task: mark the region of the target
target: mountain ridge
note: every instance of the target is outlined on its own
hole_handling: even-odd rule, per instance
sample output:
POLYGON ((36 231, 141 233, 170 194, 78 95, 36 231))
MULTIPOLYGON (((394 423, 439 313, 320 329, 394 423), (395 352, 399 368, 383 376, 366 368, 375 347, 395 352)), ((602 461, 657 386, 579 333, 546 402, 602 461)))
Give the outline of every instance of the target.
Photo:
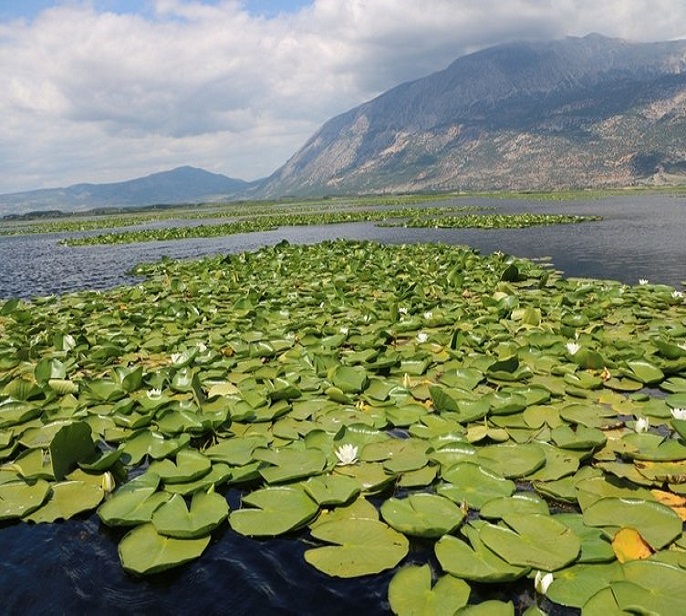
POLYGON ((41 189, 0 195, 0 213, 9 214, 21 214, 30 211, 62 210, 67 211, 89 210, 110 207, 130 207, 174 203, 196 203, 223 200, 249 189, 254 183, 210 172, 191 166, 183 166, 168 170, 150 174, 142 177, 120 182, 96 184, 92 183, 79 183, 65 187, 41 189))
POLYGON ((645 160, 656 161, 649 175, 658 174, 660 166, 681 169, 686 159, 682 145, 686 131, 686 41, 635 43, 594 34, 546 42, 501 44, 457 59, 441 71, 397 86, 325 123, 285 164, 267 179, 262 188, 263 197, 281 194, 305 195, 352 192, 558 188, 632 185, 646 175, 645 160))

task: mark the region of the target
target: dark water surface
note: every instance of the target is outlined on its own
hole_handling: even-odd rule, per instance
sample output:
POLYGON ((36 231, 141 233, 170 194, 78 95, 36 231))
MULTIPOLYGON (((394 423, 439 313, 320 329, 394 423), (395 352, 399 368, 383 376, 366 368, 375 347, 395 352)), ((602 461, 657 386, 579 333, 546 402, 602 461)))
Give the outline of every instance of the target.
MULTIPOLYGON (((388 613, 387 588, 393 572, 354 580, 341 580, 323 575, 305 563, 303 553, 309 546, 306 532, 268 541, 247 539, 225 527, 197 562, 141 581, 123 572, 116 552, 121 533, 101 525, 95 513, 89 517, 50 525, 0 524, 0 614, 202 614, 263 615, 315 614, 359 616, 388 613)), ((283 228, 273 232, 237 235, 221 238, 81 248, 60 248, 56 242, 66 234, 0 237, 0 297, 33 297, 86 288, 105 288, 136 282, 127 272, 139 262, 159 260, 162 256, 189 258, 215 253, 251 250, 286 239, 294 243, 311 243, 334 238, 365 239, 396 243, 437 241, 474 246, 486 254, 498 250, 525 257, 551 257, 554 265, 568 276, 611 278, 635 285, 640 277, 677 286, 686 278, 686 199, 660 195, 562 203, 534 203, 480 199, 458 200, 457 205, 473 204, 494 206, 499 210, 603 215, 603 222, 516 230, 452 230, 381 228, 367 223, 312 227, 283 228)), ((528 582, 496 588, 474 588, 473 599, 488 591, 484 598, 518 599, 521 608, 531 601, 528 582)), ((427 562, 427 547, 416 543, 406 562, 427 562)), ((228 496, 233 508, 238 505, 236 495, 228 496)))
POLYGON ((136 281, 128 273, 137 263, 157 261, 164 256, 175 258, 192 258, 210 254, 250 251, 286 239, 293 243, 313 243, 327 239, 344 238, 396 243, 429 242, 435 241, 473 246, 486 254, 498 250, 522 257, 551 257, 556 268, 571 276, 617 279, 629 284, 636 284, 639 278, 675 285, 686 279, 686 198, 667 195, 628 196, 598 200, 566 202, 529 202, 522 200, 458 199, 453 204, 490 206, 504 212, 521 211, 603 215, 602 222, 523 229, 413 229, 376 227, 373 222, 304 227, 286 227, 273 231, 212 238, 106 246, 71 248, 58 246, 57 241, 71 234, 0 236, 0 298, 44 296, 84 288, 108 288, 136 281))

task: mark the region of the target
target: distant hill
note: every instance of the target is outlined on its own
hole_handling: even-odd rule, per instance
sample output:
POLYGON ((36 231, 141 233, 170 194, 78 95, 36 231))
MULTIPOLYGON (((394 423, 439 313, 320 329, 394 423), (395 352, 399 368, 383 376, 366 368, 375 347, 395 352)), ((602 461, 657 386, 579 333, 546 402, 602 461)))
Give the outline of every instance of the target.
POLYGON ((596 35, 542 43, 522 43, 502 45, 459 58, 446 69, 418 80, 400 85, 378 97, 326 122, 289 161, 266 180, 260 191, 261 196, 334 194, 364 192, 475 189, 518 189, 628 185, 642 182, 657 183, 686 178, 686 41, 638 44, 596 35))
POLYGON ((78 184, 63 188, 45 189, 0 195, 0 215, 15 214, 53 210, 63 211, 88 210, 106 207, 126 207, 173 203, 195 203, 226 199, 251 187, 252 183, 188 166, 184 166, 171 170, 153 174, 140 178, 122 182, 102 184, 78 184))

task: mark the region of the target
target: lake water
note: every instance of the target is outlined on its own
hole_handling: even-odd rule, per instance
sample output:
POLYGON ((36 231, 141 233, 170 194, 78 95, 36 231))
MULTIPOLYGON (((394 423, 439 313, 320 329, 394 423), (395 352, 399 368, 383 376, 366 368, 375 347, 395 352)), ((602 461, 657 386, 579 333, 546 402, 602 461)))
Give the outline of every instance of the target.
POLYGON ((70 234, 0 236, 0 298, 50 295, 83 288, 106 288, 135 282, 128 273, 137 263, 156 261, 165 256, 176 258, 191 258, 209 254, 249 251, 286 239, 293 243, 309 243, 338 238, 373 240, 395 243, 428 242, 437 241, 454 244, 466 244, 488 253, 499 250, 523 257, 551 257, 555 266, 569 276, 608 278, 635 285, 640 277, 676 286, 686 279, 686 198, 666 195, 630 196, 598 200, 566 202, 529 202, 522 200, 458 199, 456 205, 482 205, 506 212, 521 211, 603 215, 604 221, 577 225, 561 225, 524 229, 414 229, 377 227, 372 223, 358 223, 323 226, 281 228, 275 231, 235 235, 227 237, 108 246, 70 248, 58 246, 58 240, 70 234))
MULTIPOLYGON (((230 614, 235 615, 388 614, 386 595, 392 572, 355 580, 341 580, 323 575, 305 563, 302 555, 308 546, 305 532, 269 541, 251 540, 226 528, 196 563, 140 581, 122 572, 117 553, 117 543, 121 534, 101 525, 95 513, 88 518, 50 525, 0 524, 0 614, 230 614)), ((450 230, 383 228, 364 223, 317 227, 283 228, 273 232, 237 235, 223 238, 104 247, 71 248, 57 247, 57 240, 65 235, 0 237, 0 297, 48 295, 83 288, 105 288, 135 282, 127 273, 137 262, 158 260, 163 256, 186 258, 215 253, 251 250, 286 239, 294 243, 310 243, 333 238, 368 239, 397 243, 438 241, 473 246, 486 253, 498 250, 525 257, 551 257, 555 266, 569 276, 611 278, 635 285, 640 277, 677 286, 686 278, 686 199, 661 195, 646 197, 626 197, 584 202, 552 203, 474 199, 456 201, 457 205, 489 205, 503 211, 529 211, 603 215, 603 222, 518 230, 450 230)), ((530 601, 528 582, 488 589, 488 598, 518 599, 520 607, 530 601)), ((418 542, 405 562, 426 562, 426 547, 418 542)), ((231 490, 227 496, 232 507, 238 507, 239 493, 231 490)))

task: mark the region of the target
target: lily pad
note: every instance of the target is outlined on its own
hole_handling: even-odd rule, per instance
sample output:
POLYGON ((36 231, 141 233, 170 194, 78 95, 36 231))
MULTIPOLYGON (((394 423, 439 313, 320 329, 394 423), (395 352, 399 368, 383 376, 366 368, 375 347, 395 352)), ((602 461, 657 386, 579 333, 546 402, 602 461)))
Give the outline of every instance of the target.
POLYGON ((407 535, 430 538, 440 537, 445 534, 452 533, 461 523, 465 516, 464 512, 452 501, 441 496, 423 493, 417 493, 402 499, 392 498, 385 501, 381 507, 381 514, 384 520, 394 529, 407 535))
POLYGON ((31 513, 40 507, 49 495, 50 491, 50 484, 46 481, 40 479, 29 484, 23 481, 11 481, 6 483, 0 484, 0 520, 5 520, 22 517, 31 513))
POLYGON ((461 607, 466 605, 471 591, 470 587, 463 581, 451 576, 442 576, 432 588, 431 569, 427 564, 423 566, 409 566, 399 570, 391 580, 388 592, 389 601, 392 611, 399 616, 446 616, 453 615, 461 607))
POLYGON ((118 548, 120 560, 124 569, 131 573, 141 575, 148 575, 161 572, 199 558, 210 542, 210 536, 198 539, 177 539, 161 535, 157 532, 152 524, 144 524, 130 531, 120 542, 118 548))
POLYGON ((36 523, 49 523, 58 520, 66 520, 78 514, 95 509, 103 499, 104 493, 101 486, 80 481, 63 481, 52 484, 50 496, 43 506, 23 518, 36 523))
POLYGON ((408 540, 401 534, 379 521, 367 519, 356 519, 322 523, 311 530, 313 537, 336 545, 310 549, 305 552, 305 560, 319 570, 331 576, 347 578, 375 574, 394 567, 405 557, 409 550, 408 540))
POLYGON ((436 556, 443 570, 459 578, 471 581, 490 583, 505 583, 519 579, 528 573, 530 567, 511 565, 485 546, 479 539, 473 548, 459 538, 449 535, 444 535, 435 545, 436 556))
POLYGON ((193 495, 190 508, 186 504, 184 498, 177 494, 173 495, 170 500, 159 507, 152 515, 152 523, 159 534, 184 539, 193 539, 207 535, 227 518, 229 509, 225 498, 213 492, 198 491, 193 495))
POLYGON ((437 491, 440 495, 447 497, 457 503, 465 502, 471 507, 478 509, 491 500, 498 497, 509 496, 515 491, 516 486, 513 482, 493 472, 478 465, 466 462, 455 465, 443 474, 443 478, 449 483, 438 486, 437 491))
POLYGON ((565 525, 549 516, 536 514, 519 515, 511 514, 502 518, 505 524, 500 526, 488 524, 481 529, 480 537, 484 544, 505 560, 513 565, 526 566, 545 571, 555 571, 575 561, 579 554, 581 543, 578 537, 565 525))
POLYGON ((317 514, 319 507, 303 490, 291 487, 270 487, 257 490, 247 495, 243 500, 243 504, 251 506, 235 510, 230 513, 229 522, 233 530, 243 535, 262 537, 276 536, 288 532, 305 524, 317 514))
POLYGON ((657 502, 638 499, 607 497, 599 500, 583 510, 584 523, 589 526, 602 527, 613 535, 620 529, 628 527, 637 530, 646 541, 656 550, 662 549, 681 535, 683 523, 677 514, 670 508, 657 502))

